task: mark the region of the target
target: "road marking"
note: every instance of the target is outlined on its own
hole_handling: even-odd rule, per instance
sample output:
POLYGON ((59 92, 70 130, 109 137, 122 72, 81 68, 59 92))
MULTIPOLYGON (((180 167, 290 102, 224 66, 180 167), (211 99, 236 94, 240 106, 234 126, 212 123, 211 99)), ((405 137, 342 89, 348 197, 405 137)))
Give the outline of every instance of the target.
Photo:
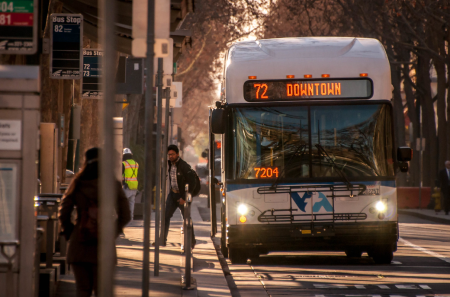
POLYGON ((335 288, 333 289, 339 288, 343 288, 341 289, 347 288, 347 286, 342 284, 314 284, 314 287, 319 288, 335 288))
POLYGON ((402 263, 398 261, 391 261, 391 264, 397 265, 401 265, 402 263))
POLYGON ((385 285, 379 285, 377 286, 381 289, 389 289, 389 286, 385 285))
POLYGON ((394 285, 399 289, 419 289, 414 285, 394 285))
POLYGON ((432 288, 427 285, 418 285, 423 289, 430 289, 432 288))
POLYGON ((354 286, 358 289, 365 289, 367 288, 363 285, 356 285, 354 286))
POLYGON ((448 263, 450 263, 450 259, 442 255, 429 250, 416 245, 402 238, 400 238, 399 241, 408 246, 410 246, 417 250, 421 251, 437 258, 448 263))

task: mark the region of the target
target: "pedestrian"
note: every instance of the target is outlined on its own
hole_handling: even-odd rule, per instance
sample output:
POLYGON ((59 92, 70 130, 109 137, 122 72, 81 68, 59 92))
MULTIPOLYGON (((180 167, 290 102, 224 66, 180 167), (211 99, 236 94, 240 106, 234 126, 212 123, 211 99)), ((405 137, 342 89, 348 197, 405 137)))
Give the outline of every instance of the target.
POLYGON ((450 207, 450 160, 445 161, 445 169, 441 170, 439 174, 440 185, 441 189, 443 206, 444 206, 444 210, 446 215, 449 215, 450 207))
POLYGON ((133 158, 132 150, 128 148, 124 148, 123 151, 122 174, 122 181, 123 189, 128 200, 131 217, 132 221, 134 217, 134 209, 136 197, 138 190, 138 173, 139 165, 133 158))
MULTIPOLYGON (((75 277, 77 297, 90 297, 93 291, 97 294, 97 272, 98 256, 97 252, 98 244, 98 191, 98 158, 99 148, 91 148, 85 152, 85 163, 83 167, 70 184, 62 200, 59 213, 59 219, 64 235, 69 242, 67 257, 67 262, 72 268, 75 277), (77 217, 75 225, 71 222, 71 214, 76 206, 77 217)), ((116 238, 130 219, 130 213, 128 203, 119 181, 116 181, 117 200, 115 206, 115 213, 111 215, 117 214, 116 231, 116 238)), ((117 257, 114 253, 114 258, 110 260, 117 262, 117 257)))
MULTIPOLYGON (((170 224, 170 220, 177 208, 179 208, 184 219, 185 189, 185 185, 189 183, 189 191, 192 195, 196 182, 195 180, 196 176, 193 170, 188 163, 187 163, 179 157, 179 148, 175 145, 170 145, 168 148, 168 167, 170 191, 169 191, 166 202, 165 217, 165 225, 164 236, 162 246, 166 245, 170 224)), ((194 247, 196 242, 193 228, 192 231, 192 248, 194 247)))

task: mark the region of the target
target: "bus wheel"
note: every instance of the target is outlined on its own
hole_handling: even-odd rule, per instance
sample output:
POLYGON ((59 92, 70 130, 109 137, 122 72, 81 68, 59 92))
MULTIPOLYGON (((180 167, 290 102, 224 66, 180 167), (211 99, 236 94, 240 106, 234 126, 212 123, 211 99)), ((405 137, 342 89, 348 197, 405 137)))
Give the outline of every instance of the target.
POLYGON ((377 247, 376 247, 374 251, 371 253, 372 255, 373 260, 378 264, 390 264, 393 258, 393 250, 391 246, 389 245, 385 245, 377 247))
POLYGON ((227 250, 229 250, 229 258, 233 265, 234 264, 245 264, 247 261, 247 255, 245 249, 231 248, 231 247, 227 250))
POLYGON ((350 249, 345 251, 347 257, 354 258, 361 258, 362 254, 362 251, 357 249, 350 249))

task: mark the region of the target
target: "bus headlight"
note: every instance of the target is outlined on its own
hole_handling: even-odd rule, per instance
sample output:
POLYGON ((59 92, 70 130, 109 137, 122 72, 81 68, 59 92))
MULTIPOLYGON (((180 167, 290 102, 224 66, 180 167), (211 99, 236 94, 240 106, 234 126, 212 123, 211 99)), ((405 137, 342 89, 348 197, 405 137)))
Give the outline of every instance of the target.
POLYGON ((381 201, 378 201, 375 206, 376 208, 379 212, 383 212, 386 211, 387 207, 385 203, 381 201))
POLYGON ((238 213, 241 215, 246 215, 248 212, 248 207, 244 204, 240 204, 237 209, 238 213))

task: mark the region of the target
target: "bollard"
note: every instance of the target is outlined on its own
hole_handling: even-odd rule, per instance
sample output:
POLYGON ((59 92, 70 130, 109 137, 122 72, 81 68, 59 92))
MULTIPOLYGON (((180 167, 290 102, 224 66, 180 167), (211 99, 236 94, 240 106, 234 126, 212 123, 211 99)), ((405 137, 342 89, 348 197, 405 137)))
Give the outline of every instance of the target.
POLYGON ((186 290, 192 289, 191 284, 191 268, 192 246, 192 232, 193 226, 190 209, 192 200, 192 196, 189 192, 189 186, 190 185, 186 184, 185 189, 186 194, 185 198, 184 211, 184 241, 185 263, 185 277, 184 275, 185 286, 182 288, 186 290))

